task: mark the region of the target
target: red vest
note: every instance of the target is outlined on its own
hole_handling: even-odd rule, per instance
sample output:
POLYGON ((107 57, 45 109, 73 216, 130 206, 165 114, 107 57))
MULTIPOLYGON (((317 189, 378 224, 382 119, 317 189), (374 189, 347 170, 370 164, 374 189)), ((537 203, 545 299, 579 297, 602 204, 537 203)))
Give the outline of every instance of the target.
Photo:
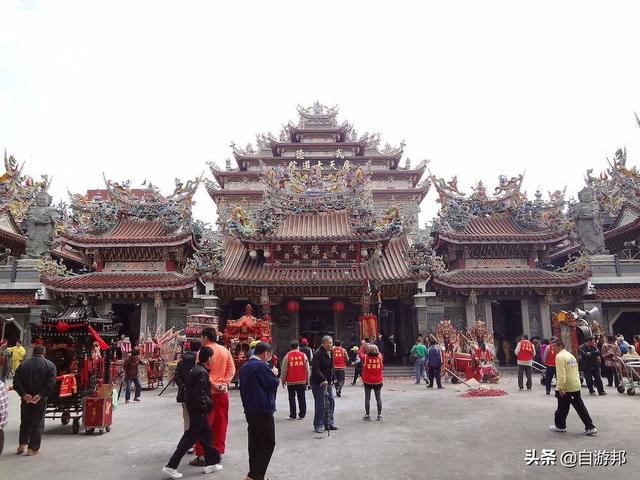
POLYGON ((534 359, 534 347, 532 343, 528 340, 522 340, 520 343, 520 348, 518 356, 517 355, 517 360, 522 361, 528 361, 534 359))
POLYGON ((287 353, 287 375, 285 381, 288 384, 302 384, 307 382, 307 370, 305 366, 305 359, 306 357, 304 353, 300 351, 291 351, 287 353))
POLYGON ((381 354, 379 354, 376 356, 372 356, 367 354, 364 362, 362 374, 362 379, 363 383, 370 384, 379 384, 383 383, 383 358, 381 354))
POLYGON ((550 344, 547 348, 548 350, 547 356, 546 365, 551 366, 555 366, 556 364, 555 360, 556 356, 556 354, 554 346, 550 344))
POLYGON ((333 347, 332 352, 333 361, 333 365, 334 369, 346 369, 347 363, 347 357, 346 350, 342 346, 338 347, 333 347))

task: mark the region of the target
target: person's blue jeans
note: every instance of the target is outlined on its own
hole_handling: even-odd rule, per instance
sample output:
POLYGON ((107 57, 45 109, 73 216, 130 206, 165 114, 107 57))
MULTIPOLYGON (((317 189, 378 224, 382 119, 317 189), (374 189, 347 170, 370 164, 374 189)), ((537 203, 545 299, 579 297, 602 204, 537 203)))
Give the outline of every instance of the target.
MULTIPOLYGON (((315 407, 313 425, 315 430, 322 430, 325 426, 324 398, 325 386, 321 385, 312 385, 311 388, 313 394, 315 407)), ((334 415, 335 403, 332 385, 330 384, 325 387, 328 393, 329 407, 330 411, 328 416, 329 422, 328 426, 334 426, 334 415)))
POLYGON ((415 371, 416 383, 420 383, 421 380, 425 378, 425 358, 418 358, 415 363, 415 371))
POLYGON ((132 381, 135 386, 135 397, 133 398, 139 398, 141 394, 141 386, 139 378, 136 378, 132 379, 127 379, 126 382, 125 399, 127 402, 130 398, 131 390, 131 385, 132 381))

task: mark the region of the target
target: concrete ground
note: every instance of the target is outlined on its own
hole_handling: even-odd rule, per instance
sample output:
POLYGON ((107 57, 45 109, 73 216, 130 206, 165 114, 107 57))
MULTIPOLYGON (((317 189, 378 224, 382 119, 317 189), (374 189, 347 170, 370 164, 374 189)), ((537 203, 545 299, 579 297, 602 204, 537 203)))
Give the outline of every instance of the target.
MULTIPOLYGON (((590 397, 584 388, 586 404, 599 430, 596 437, 586 437, 575 411, 570 413, 567 433, 557 434, 547 431, 555 409, 555 398, 544 394, 544 388, 536 381, 532 391, 518 392, 514 376, 507 374, 501 385, 510 395, 496 398, 459 398, 459 393, 447 382, 445 391, 428 390, 406 378, 388 380, 383 389, 384 422, 363 423, 363 387, 346 385, 341 399, 337 399, 336 424, 340 429, 329 436, 312 432, 311 420, 313 410, 311 393, 306 392, 310 411, 304 421, 289 421, 286 391, 279 389, 276 422, 277 445, 268 473, 272 480, 301 478, 305 480, 348 478, 369 479, 419 479, 430 477, 449 479, 489 478, 505 479, 572 478, 634 478, 640 466, 638 409, 640 398, 617 394, 613 388, 606 397, 590 397), (626 450, 626 464, 622 466, 565 468, 558 464, 563 451, 600 450, 626 450), (558 457, 557 466, 525 466, 525 449, 556 449, 558 457)), ((101 436, 71 435, 71 427, 47 420, 40 456, 20 457, 14 453, 18 437, 19 410, 16 393, 10 393, 10 419, 5 431, 5 450, 0 459, 0 478, 50 480, 89 478, 96 480, 164 478, 160 470, 167 461, 181 435, 182 425, 181 407, 175 401, 175 388, 169 388, 161 398, 156 392, 143 392, 142 402, 119 406, 111 432, 101 436)), ((247 471, 246 428, 237 391, 232 391, 228 440, 223 471, 214 476, 219 479, 243 479, 247 471)), ((188 456, 180 467, 186 478, 202 478, 201 469, 187 465, 188 456)))

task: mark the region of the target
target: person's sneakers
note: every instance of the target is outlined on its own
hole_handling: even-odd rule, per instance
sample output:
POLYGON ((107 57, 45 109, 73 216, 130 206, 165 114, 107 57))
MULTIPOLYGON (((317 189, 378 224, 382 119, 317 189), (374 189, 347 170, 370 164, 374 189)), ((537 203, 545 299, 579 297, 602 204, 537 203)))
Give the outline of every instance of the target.
POLYGON ((28 449, 26 455, 27 456, 34 456, 38 454, 39 452, 39 450, 35 449, 28 449))
POLYGON ((131 402, 129 400, 125 400, 125 404, 129 404, 131 402))
POLYGON ((607 395, 608 394, 604 391, 603 391, 598 394, 601 396, 607 395))
POLYGON ((371 419, 370 415, 365 415, 364 417, 363 415, 363 420, 366 421, 371 421, 371 419))
POLYGON ((438 387, 436 388, 438 389, 444 389, 444 387, 440 386, 438 387))
POLYGON ((304 414, 303 416, 299 416, 299 420, 303 420, 305 418, 304 414))
POLYGON ((335 425, 330 425, 328 429, 328 430, 333 431, 338 430, 338 427, 334 426, 335 425))
POLYGON ((415 384, 420 384, 420 381, 416 381, 415 384))
POLYGON ((287 419, 290 420, 296 420, 296 416, 288 416, 287 419))
POLYGON ((196 457, 189 462, 189 465, 194 466, 202 467, 206 466, 206 464, 203 458, 199 457, 196 457))
POLYGON ((170 468, 166 466, 162 467, 162 472, 168 475, 170 478, 175 479, 181 479, 183 476, 183 474, 177 471, 177 469, 170 468))
POLYGON ((316 428, 314 429, 315 433, 322 433, 324 432, 324 428, 322 427, 320 428, 316 428))
POLYGON ((519 387, 519 390, 522 391, 524 390, 523 387, 519 387))
POLYGON ((213 465, 208 465, 203 468, 203 474, 208 474, 217 472, 222 470, 223 466, 220 464, 215 464, 213 465))
POLYGON ((195 454, 195 450, 196 449, 192 448, 188 450, 187 453, 187 454, 191 455, 195 454))
POLYGON ((585 435, 589 436, 593 436, 594 435, 598 432, 596 428, 594 427, 595 428, 588 429, 585 431, 585 435))
POLYGON ((379 421, 379 422, 383 420, 383 418, 381 414, 380 413, 377 417, 377 421, 379 421))
POLYGON ((546 395, 550 395, 550 392, 548 391, 547 390, 546 395))
POLYGON ((592 395, 596 395, 596 392, 594 391, 590 391, 589 394, 592 395))
POLYGON ((16 451, 16 454, 20 455, 24 453, 26 451, 27 447, 27 445, 19 445, 19 446, 16 451))
POLYGON ((554 425, 551 425, 548 427, 550 431, 558 433, 564 433, 567 431, 566 428, 559 428, 554 425))
POLYGON ((135 400, 134 401, 136 402, 140 402, 140 398, 138 397, 133 399, 135 400))

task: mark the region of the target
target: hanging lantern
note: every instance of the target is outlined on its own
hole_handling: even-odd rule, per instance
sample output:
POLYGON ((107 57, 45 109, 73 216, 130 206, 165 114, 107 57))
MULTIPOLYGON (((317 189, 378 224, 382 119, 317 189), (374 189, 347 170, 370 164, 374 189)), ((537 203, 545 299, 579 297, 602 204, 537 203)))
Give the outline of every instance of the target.
POLYGON ((287 310, 291 313, 295 313, 299 312, 300 306, 299 302, 296 300, 291 300, 287 302, 287 310))
POLYGON ((255 259, 257 256, 257 251, 255 250, 251 250, 249 253, 249 255, 251 259, 255 259))
POLYGON ((333 303, 333 311, 336 313, 342 313, 345 309, 345 305, 343 301, 338 300, 333 303))
POLYGON ((63 321, 61 321, 57 323, 55 327, 56 331, 60 333, 67 333, 70 327, 68 323, 63 321))
POLYGON ((361 256, 366 258, 368 255, 368 250, 366 249, 362 249, 361 252, 361 256))
POLYGON ((264 258, 267 259, 271 256, 271 252, 269 250, 265 250, 263 256, 264 254, 264 258))

